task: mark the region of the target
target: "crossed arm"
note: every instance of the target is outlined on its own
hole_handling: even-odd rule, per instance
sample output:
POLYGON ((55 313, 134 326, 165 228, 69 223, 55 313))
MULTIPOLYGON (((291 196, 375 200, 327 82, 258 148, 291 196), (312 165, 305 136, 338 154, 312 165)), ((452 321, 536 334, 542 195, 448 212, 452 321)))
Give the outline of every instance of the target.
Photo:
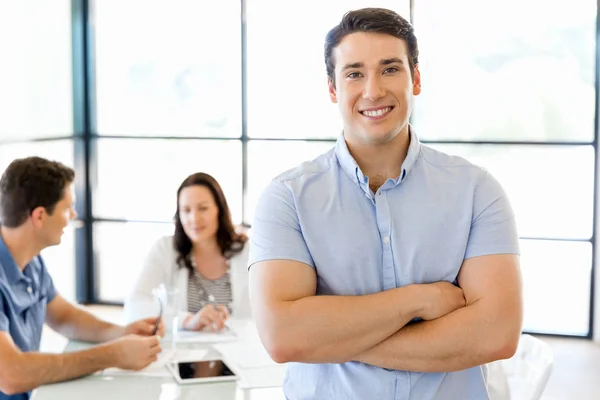
POLYGON ((463 263, 458 279, 466 301, 461 307, 448 307, 450 292, 435 290, 432 285, 413 285, 364 296, 316 296, 316 276, 313 267, 294 261, 274 260, 256 263, 250 270, 251 288, 251 302, 260 336, 269 354, 277 362, 338 363, 354 360, 390 369, 430 372, 446 372, 464 369, 498 359, 509 358, 515 352, 521 329, 522 312, 521 297, 521 286, 518 257, 513 255, 489 255, 468 259, 463 263), (429 320, 405 326, 411 319, 426 315, 435 316, 429 320))

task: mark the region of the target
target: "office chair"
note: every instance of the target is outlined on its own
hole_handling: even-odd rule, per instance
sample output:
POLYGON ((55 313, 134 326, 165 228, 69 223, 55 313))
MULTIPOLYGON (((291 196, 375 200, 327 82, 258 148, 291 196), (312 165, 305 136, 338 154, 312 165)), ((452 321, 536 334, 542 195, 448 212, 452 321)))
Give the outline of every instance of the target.
POLYGON ((491 400, 540 400, 552 371, 554 360, 553 352, 548 344, 539 339, 527 334, 523 334, 520 338, 516 354, 509 359, 496 362, 488 365, 490 385, 496 385, 495 388, 503 386, 499 382, 506 382, 507 389, 509 394, 504 389, 496 390, 495 394, 490 392, 491 400))

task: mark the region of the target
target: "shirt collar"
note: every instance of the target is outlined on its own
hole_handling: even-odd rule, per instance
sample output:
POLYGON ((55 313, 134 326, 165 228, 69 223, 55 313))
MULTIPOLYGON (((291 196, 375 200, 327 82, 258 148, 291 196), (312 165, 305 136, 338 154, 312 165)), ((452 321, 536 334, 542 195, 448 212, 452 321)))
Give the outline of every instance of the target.
POLYGON ((0 268, 2 268, 4 274, 7 279, 10 283, 15 283, 25 279, 25 275, 23 273, 18 267, 12 255, 6 245, 1 235, 0 237, 0 268))
MULTIPOLYGON (((349 151, 344 137, 342 132, 337 141, 335 148, 335 154, 342 169, 350 179, 362 188, 363 190, 368 189, 368 180, 352 156, 349 151)), ((421 144, 414 129, 409 125, 410 142, 406 157, 402 165, 402 171, 395 183, 397 185, 405 179, 416 162, 419 156, 421 144)))

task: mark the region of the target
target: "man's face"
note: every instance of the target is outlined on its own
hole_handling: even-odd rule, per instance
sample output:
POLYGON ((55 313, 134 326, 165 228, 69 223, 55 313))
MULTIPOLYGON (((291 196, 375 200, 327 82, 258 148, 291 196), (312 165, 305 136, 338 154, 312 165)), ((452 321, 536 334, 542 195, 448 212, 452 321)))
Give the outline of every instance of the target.
POLYGON ((72 185, 68 184, 63 191, 63 196, 56 205, 56 206, 52 214, 44 212, 37 227, 37 235, 43 247, 46 247, 60 244, 64 230, 69 224, 72 219, 76 218, 77 215, 74 208, 74 204, 75 198, 72 185))
POLYGON ((409 119, 413 105, 413 97, 421 92, 420 74, 416 65, 411 77, 406 42, 388 34, 357 32, 346 36, 334 50, 333 54, 335 62, 335 86, 330 80, 329 85, 330 99, 338 105, 343 119, 345 139, 352 143, 373 144, 382 144, 391 141, 401 132, 407 132, 409 119))

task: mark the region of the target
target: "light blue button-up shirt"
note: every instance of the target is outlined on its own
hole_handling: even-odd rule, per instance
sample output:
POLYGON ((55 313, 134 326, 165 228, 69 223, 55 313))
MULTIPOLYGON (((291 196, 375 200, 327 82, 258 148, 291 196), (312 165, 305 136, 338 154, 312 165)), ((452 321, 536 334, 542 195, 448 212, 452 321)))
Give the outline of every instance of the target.
MULTIPOLYGON (((520 253, 513 212, 501 186, 487 171, 459 157, 447 155, 420 143, 415 133, 411 128, 411 143, 399 179, 388 179, 374 194, 369 187, 369 181, 350 154, 342 135, 330 151, 275 178, 264 191, 257 207, 252 228, 249 265, 269 259, 287 259, 311 265, 317 273, 317 294, 332 295, 366 295, 411 284, 430 283, 443 280, 455 282, 464 259, 489 254, 520 253)), ((341 364, 314 364, 290 363, 283 389, 290 400, 318 399, 369 400, 477 400, 489 398, 482 367, 447 373, 422 373, 384 369, 357 362, 341 364)))

